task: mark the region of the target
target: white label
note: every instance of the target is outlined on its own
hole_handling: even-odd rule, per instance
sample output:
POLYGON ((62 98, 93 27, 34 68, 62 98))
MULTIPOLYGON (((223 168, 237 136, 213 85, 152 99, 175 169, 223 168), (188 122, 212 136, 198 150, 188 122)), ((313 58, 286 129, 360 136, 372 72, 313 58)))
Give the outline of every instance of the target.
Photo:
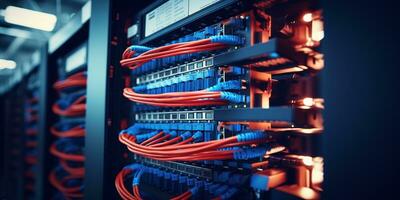
POLYGON ((211 5, 219 1, 220 0, 190 0, 189 3, 189 15, 191 15, 211 5))
POLYGON ((87 46, 85 45, 79 49, 68 57, 66 60, 65 68, 66 72, 69 72, 86 63, 87 50, 87 46))
POLYGON ((188 1, 190 0, 169 0, 157 8, 147 14, 146 13, 145 26, 145 35, 146 37, 182 19, 188 16, 188 1))
POLYGON ((136 24, 132 25, 132 26, 128 28, 127 32, 127 36, 128 38, 132 37, 137 34, 138 30, 138 26, 139 25, 136 24))
POLYGON ((168 26, 189 16, 221 0, 169 0, 160 6, 150 12, 146 14, 145 25, 145 37, 146 37, 168 26))

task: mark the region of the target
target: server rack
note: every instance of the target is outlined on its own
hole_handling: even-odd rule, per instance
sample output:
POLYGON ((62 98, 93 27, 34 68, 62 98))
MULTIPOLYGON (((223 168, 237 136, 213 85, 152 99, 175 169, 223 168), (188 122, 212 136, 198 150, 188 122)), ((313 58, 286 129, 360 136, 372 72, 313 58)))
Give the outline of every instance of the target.
MULTIPOLYGON (((92 13, 90 25, 90 35, 97 31, 97 35, 89 37, 89 49, 94 49, 89 53, 88 66, 89 64, 88 93, 87 126, 88 134, 86 138, 87 143, 86 150, 88 161, 86 164, 87 175, 85 184, 86 188, 85 193, 86 198, 103 199, 116 198, 116 192, 113 188, 113 178, 115 177, 117 170, 134 159, 126 154, 127 150, 121 150, 121 145, 116 142, 116 135, 121 129, 126 128, 133 114, 128 112, 123 108, 130 105, 125 104, 119 90, 127 83, 129 72, 119 67, 120 56, 124 48, 129 43, 126 39, 129 31, 127 23, 131 25, 137 22, 135 18, 131 18, 139 13, 145 13, 160 4, 167 1, 138 2, 133 6, 123 2, 111 1, 92 1, 92 13), (104 126, 98 126, 98 122, 104 122, 104 126), (99 150, 99 146, 104 147, 99 150), (99 86, 106 89, 100 89, 99 86), (143 9, 147 7, 147 11, 143 9), (100 174, 104 176, 97 176, 100 174)), ((261 44, 252 51, 243 50, 239 52, 229 54, 225 54, 216 59, 217 65, 225 65, 227 59, 233 59, 232 63, 237 64, 244 64, 244 57, 257 57, 262 52, 274 47, 269 45, 261 44)), ((264 119, 266 113, 261 110, 253 109, 255 110, 244 114, 254 120, 264 119)), ((279 116, 285 119, 294 119, 290 110, 281 110, 279 109, 275 111, 271 109, 272 115, 279 116)), ((243 119, 235 118, 223 119, 227 113, 223 111, 219 111, 220 120, 233 121, 243 119)), ((317 143, 317 145, 308 150, 317 155, 321 155, 320 148, 317 143)), ((305 136, 303 142, 320 140, 320 136, 312 137, 305 136)), ((235 1, 225 1, 218 6, 226 6, 235 1)), ((191 22, 189 19, 176 26, 184 26, 191 22)), ((207 13, 200 12, 199 16, 206 15, 207 13)), ((183 32, 190 29, 176 29, 183 32)), ((147 39, 149 41, 141 40, 141 42, 149 42, 152 39, 147 39)), ((170 30, 161 30, 160 35, 163 31, 167 32, 170 30)), ((238 110, 238 113, 243 114, 242 110, 238 110)))
POLYGON ((24 82, 20 82, 11 88, 10 92, 7 92, 4 96, 2 119, 4 119, 4 126, 2 130, 2 137, 4 137, 4 146, 2 146, 4 155, 3 160, 2 160, 4 168, 2 172, 2 181, 4 184, 5 198, 16 199, 23 199, 24 190, 23 192, 24 179, 23 175, 24 169, 24 110, 24 94, 25 86, 24 82))
POLYGON ((34 199, 36 194, 35 187, 36 189, 37 179, 38 151, 38 138, 39 132, 38 128, 39 120, 39 104, 40 100, 39 97, 40 82, 38 74, 38 65, 36 65, 31 72, 27 74, 25 80, 26 86, 24 100, 24 140, 23 138, 24 146, 24 170, 22 174, 24 181, 23 190, 24 188, 23 199, 34 199))
POLYGON ((57 79, 64 79, 73 72, 81 69, 86 68, 86 61, 70 71, 71 72, 66 72, 65 67, 67 57, 75 50, 81 47, 87 42, 88 35, 90 12, 90 1, 74 17, 66 26, 61 29, 50 38, 48 44, 41 49, 42 60, 40 68, 40 79, 43 86, 40 91, 40 117, 39 153, 38 182, 36 189, 37 194, 36 199, 49 199, 55 196, 57 190, 50 184, 49 179, 51 171, 55 166, 56 160, 54 156, 49 153, 51 146, 56 139, 52 134, 50 130, 57 122, 59 118, 52 110, 52 106, 56 103, 59 98, 59 95, 54 88, 54 85, 57 81, 57 79))
POLYGON ((1 173, 1 182, 2 186, 1 197, 8 199, 34 199, 36 192, 34 188, 38 179, 35 175, 37 171, 38 126, 38 112, 39 108, 38 103, 38 93, 41 85, 38 79, 38 75, 40 60, 40 55, 37 50, 28 58, 29 62, 23 63, 16 73, 20 75, 16 80, 18 80, 7 92, 1 95, 2 111, 1 120, 2 118, 1 129, 1 145, 2 151, 1 162, 2 166, 1 173))
POLYGON ((92 1, 92 10, 90 23, 88 47, 89 47, 88 62, 88 84, 86 126, 87 131, 86 140, 86 153, 87 161, 85 164, 86 171, 85 186, 85 198, 92 199, 117 199, 118 195, 114 187, 114 178, 119 170, 126 162, 125 152, 120 144, 116 139, 115 133, 119 131, 122 126, 126 126, 127 122, 123 120, 127 115, 126 105, 122 100, 123 98, 120 91, 124 84, 123 70, 119 68, 118 60, 123 51, 123 47, 126 42, 125 33, 126 21, 129 17, 131 12, 137 11, 147 3, 143 2, 135 2, 135 6, 129 6, 129 2, 101 0, 102 1, 92 1))

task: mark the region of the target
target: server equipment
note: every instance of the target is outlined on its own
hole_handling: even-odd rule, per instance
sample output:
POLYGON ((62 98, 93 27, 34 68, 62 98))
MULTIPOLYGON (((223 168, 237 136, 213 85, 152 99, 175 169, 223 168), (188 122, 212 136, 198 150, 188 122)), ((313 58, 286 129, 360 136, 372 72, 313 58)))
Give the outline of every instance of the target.
POLYGON ((80 11, 68 24, 53 35, 49 40, 47 47, 43 49, 45 57, 41 74, 46 86, 41 93, 42 97, 46 101, 42 107, 44 113, 41 134, 40 169, 39 173, 42 180, 37 189, 38 192, 37 199, 83 199, 85 168, 84 170, 85 153, 84 155, 85 139, 86 83, 87 75, 87 54, 88 50, 87 45, 89 21, 90 16, 84 17, 80 11))
POLYGON ((23 174, 24 180, 24 199, 34 199, 36 194, 35 193, 35 187, 37 180, 37 174, 38 152, 37 150, 38 146, 38 138, 39 130, 38 132, 39 109, 39 90, 40 84, 38 76, 38 67, 36 66, 32 72, 27 75, 26 79, 27 79, 24 102, 24 113, 25 124, 24 129, 25 135, 24 140, 24 170, 23 174))
POLYGON ((128 120, 123 122, 117 139, 131 152, 128 157, 129 164, 122 169, 115 178, 115 186, 122 199, 278 199, 286 198, 318 199, 322 190, 323 172, 323 158, 321 154, 320 138, 323 131, 322 111, 324 107, 319 91, 319 73, 324 67, 323 55, 318 51, 324 35, 322 11, 316 1, 295 0, 291 1, 269 0, 242 1, 238 0, 162 0, 148 5, 127 20, 129 26, 126 30, 127 46, 120 59, 120 67, 127 69, 124 85, 121 89, 125 99, 132 102, 128 120))

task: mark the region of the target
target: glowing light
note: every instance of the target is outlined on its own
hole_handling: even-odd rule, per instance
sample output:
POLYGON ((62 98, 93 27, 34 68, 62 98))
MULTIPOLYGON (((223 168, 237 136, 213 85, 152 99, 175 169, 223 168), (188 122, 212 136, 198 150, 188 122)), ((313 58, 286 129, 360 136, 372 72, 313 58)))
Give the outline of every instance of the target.
POLYGON ((306 22, 311 22, 313 18, 313 17, 312 13, 307 13, 303 15, 303 21, 306 22))
POLYGON ((47 31, 51 31, 53 30, 55 26, 57 21, 57 17, 54 15, 42 12, 35 11, 27 9, 12 6, 8 6, 5 10, 4 16, 4 20, 9 23, 15 24, 28 27, 42 30, 47 31))
POLYGON ((314 184, 318 184, 322 183, 324 179, 323 164, 323 158, 321 157, 316 157, 312 160, 314 161, 314 166, 312 170, 312 183, 314 184))
POLYGON ((323 21, 321 20, 314 20, 312 23, 312 40, 315 41, 321 41, 324 37, 325 36, 324 32, 324 28, 323 21))
POLYGON ((312 166, 313 165, 313 161, 311 157, 305 156, 307 157, 303 157, 302 160, 304 165, 308 166, 312 166))
POLYGON ((302 102, 304 106, 306 106, 310 107, 314 105, 314 101, 313 98, 304 98, 302 102))
POLYGON ((16 62, 11 60, 0 59, 0 70, 3 69, 12 69, 16 68, 16 62))

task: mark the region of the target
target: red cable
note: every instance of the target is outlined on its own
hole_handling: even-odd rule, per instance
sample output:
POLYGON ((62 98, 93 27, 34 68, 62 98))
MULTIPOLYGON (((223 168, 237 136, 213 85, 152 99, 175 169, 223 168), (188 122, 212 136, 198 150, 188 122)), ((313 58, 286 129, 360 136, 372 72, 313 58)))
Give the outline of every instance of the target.
POLYGON ((232 142, 236 140, 235 136, 227 139, 192 144, 188 144, 179 146, 155 147, 149 146, 144 146, 134 143, 134 137, 124 134, 120 134, 120 141, 127 146, 129 150, 136 154, 155 159, 159 160, 180 161, 178 160, 186 161, 205 160, 228 159, 233 159, 233 151, 221 151, 216 149, 218 149, 235 146, 241 146, 259 143, 264 143, 268 140, 258 140, 242 142, 232 142))
MULTIPOLYGON (((81 188, 79 187, 72 187, 68 188, 63 185, 62 182, 59 181, 56 176, 55 171, 52 171, 49 176, 49 182, 58 190, 68 197, 79 198, 83 198, 83 194, 81 194, 81 188)), ((73 176, 72 176, 65 178, 67 179, 76 178, 73 176)))
POLYGON ((61 138, 70 137, 84 137, 85 135, 85 129, 84 129, 79 126, 74 127, 66 131, 59 131, 54 127, 56 126, 52 126, 50 129, 50 132, 54 135, 61 138))
POLYGON ((219 99, 221 97, 221 93, 218 92, 217 94, 211 94, 197 95, 182 97, 176 97, 158 98, 156 99, 152 97, 153 98, 140 97, 136 95, 132 96, 134 95, 126 94, 124 92, 124 96, 130 98, 145 101, 149 101, 158 103, 167 102, 174 102, 187 101, 191 101, 201 99, 210 99, 215 98, 219 99))
POLYGON ((86 77, 84 74, 84 72, 79 72, 68 77, 64 80, 58 81, 53 85, 54 88, 59 91, 70 87, 82 86, 83 87, 87 85, 86 77))
POLYGON ((84 167, 82 167, 74 168, 69 166, 66 160, 60 159, 60 164, 64 170, 68 172, 69 174, 81 177, 83 178, 84 174, 85 174, 85 170, 84 167))
POLYGON ((118 173, 118 174, 115 180, 115 186, 117 190, 121 197, 125 200, 136 200, 136 198, 131 194, 129 192, 124 186, 124 177, 132 172, 132 170, 124 169, 118 173))
POLYGON ((160 137, 165 133, 161 131, 162 132, 160 132, 157 134, 148 139, 141 143, 141 145, 145 145, 154 140, 160 137))
POLYGON ((190 137, 192 138, 189 138, 176 144, 170 146, 178 146, 182 145, 187 144, 194 141, 194 138, 190 137))
POLYGON ((154 144, 158 143, 167 139, 172 136, 168 134, 169 135, 166 135, 157 139, 156 139, 152 141, 147 144, 146 145, 146 146, 150 146, 154 144))
POLYGON ((186 192, 181 194, 181 195, 171 198, 170 200, 182 200, 188 198, 190 198, 192 195, 190 191, 186 191, 186 192))
MULTIPOLYGON (((205 51, 209 51, 221 49, 227 47, 227 45, 218 43, 210 43, 211 39, 204 39, 206 40, 184 43, 186 44, 174 44, 153 49, 142 54, 136 57, 124 59, 120 62, 122 66, 129 66, 130 69, 135 69, 138 67, 151 60, 180 55, 185 54, 195 53, 205 51)), ((126 53, 123 57, 127 57, 126 53)))
POLYGON ((136 184, 133 188, 134 192, 134 196, 138 199, 136 200, 143 200, 140 195, 140 193, 137 185, 136 184))
POLYGON ((50 148, 50 153, 51 153, 55 156, 62 159, 70 161, 84 162, 85 161, 85 157, 82 155, 70 154, 62 152, 57 149, 55 144, 52 144, 50 148))
POLYGON ((86 99, 86 95, 80 97, 76 100, 67 108, 63 110, 64 109, 61 109, 57 103, 53 104, 52 108, 53 112, 59 115, 64 116, 70 117, 77 116, 84 114, 86 110, 86 103, 84 102, 86 99))
POLYGON ((214 43, 210 44, 203 44, 198 46, 188 47, 182 47, 161 52, 152 53, 146 54, 145 53, 133 58, 129 58, 121 61, 121 64, 128 63, 135 63, 146 62, 150 60, 162 58, 179 55, 183 54, 187 54, 194 53, 202 51, 207 51, 214 50, 227 47, 227 45, 221 44, 214 43))
POLYGON ((177 142, 183 138, 181 136, 177 136, 179 137, 176 137, 172 139, 161 143, 151 145, 149 146, 155 147, 159 147, 169 145, 174 143, 177 142))
MULTIPOLYGON (((193 148, 194 144, 188 144, 180 146, 180 149, 176 151, 176 147, 172 147, 172 149, 167 147, 149 147, 140 145, 133 142, 129 143, 134 147, 138 148, 142 151, 149 151, 163 155, 175 155, 191 153, 196 153, 200 151, 212 149, 217 148, 226 144, 234 142, 237 142, 237 136, 233 136, 235 137, 226 138, 226 139, 210 141, 211 142, 197 143, 203 146, 193 148), (184 148, 184 147, 189 148, 189 150, 185 149, 184 148), (165 150, 173 150, 171 151, 165 152, 167 151, 165 150)), ((125 134, 120 134, 123 135, 125 134)))
POLYGON ((156 103, 145 101, 134 100, 130 99, 130 100, 135 102, 154 106, 165 107, 178 107, 197 106, 202 106, 221 105, 225 105, 226 103, 226 101, 216 100, 206 100, 194 101, 178 103, 156 103))
POLYGON ((144 97, 155 98, 153 97, 162 98, 177 97, 192 96, 208 94, 210 95, 213 94, 220 94, 220 92, 216 91, 209 91, 203 90, 197 91, 179 92, 175 92, 159 94, 142 94, 136 93, 130 88, 125 88, 123 92, 128 94, 126 95, 133 96, 144 97))

